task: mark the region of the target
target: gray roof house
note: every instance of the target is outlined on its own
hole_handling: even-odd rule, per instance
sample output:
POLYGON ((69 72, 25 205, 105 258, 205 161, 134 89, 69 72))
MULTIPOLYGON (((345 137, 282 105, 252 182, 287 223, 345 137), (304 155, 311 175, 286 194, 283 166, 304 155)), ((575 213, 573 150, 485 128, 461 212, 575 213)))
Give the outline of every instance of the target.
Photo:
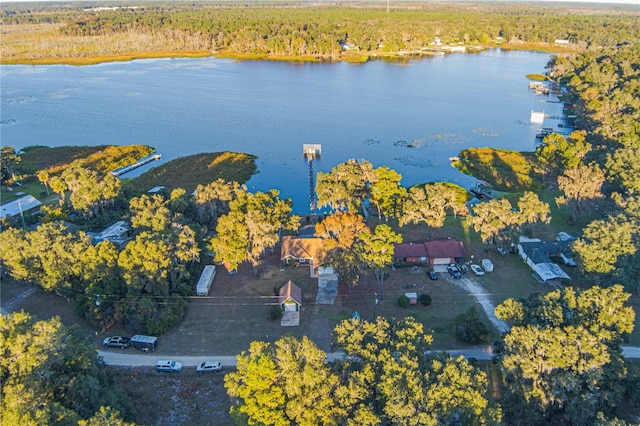
POLYGON ((533 240, 524 240, 519 243, 517 247, 519 256, 525 261, 543 282, 549 282, 556 283, 563 280, 572 280, 566 273, 553 259, 563 259, 563 253, 569 249, 569 242, 561 241, 551 241, 545 242, 535 239, 533 240))

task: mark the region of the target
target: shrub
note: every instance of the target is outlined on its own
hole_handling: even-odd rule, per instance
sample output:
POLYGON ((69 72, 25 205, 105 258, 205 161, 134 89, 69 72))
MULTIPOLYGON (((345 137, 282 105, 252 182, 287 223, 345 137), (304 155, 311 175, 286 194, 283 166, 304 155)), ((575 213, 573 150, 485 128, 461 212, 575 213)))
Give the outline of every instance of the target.
POLYGON ((455 331, 456 338, 466 343, 475 344, 484 343, 488 341, 489 335, 489 331, 487 326, 479 317, 476 307, 472 306, 467 312, 461 314, 456 317, 455 324, 456 328, 455 331))
POLYGON ((271 306, 268 311, 268 313, 269 319, 274 320, 274 321, 280 319, 282 315, 282 311, 280 307, 281 306, 271 306))
POLYGON ((285 284, 280 283, 276 283, 273 287, 273 292, 275 296, 279 296, 280 290, 284 285, 285 284))
POLYGON ((430 295, 428 294, 422 294, 418 297, 418 301, 424 306, 428 306, 432 303, 432 299, 430 295))
POLYGON ((405 295, 400 295, 402 296, 398 297, 397 302, 400 307, 404 308, 408 307, 410 303, 410 299, 405 295))

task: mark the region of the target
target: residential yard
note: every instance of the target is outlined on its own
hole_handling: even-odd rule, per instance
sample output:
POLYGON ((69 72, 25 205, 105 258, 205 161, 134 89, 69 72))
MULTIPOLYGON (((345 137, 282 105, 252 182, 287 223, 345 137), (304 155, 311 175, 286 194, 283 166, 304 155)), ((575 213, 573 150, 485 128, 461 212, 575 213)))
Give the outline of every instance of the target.
MULTIPOLYGON (((233 277, 220 267, 208 297, 191 297, 184 320, 159 339, 159 348, 151 357, 171 357, 179 361, 179 355, 234 355, 247 350, 252 340, 274 341, 285 334, 306 335, 322 349, 331 350, 330 336, 335 325, 358 311, 363 319, 371 320, 375 313, 380 316, 399 318, 412 315, 425 324, 425 330, 434 335, 434 349, 462 348, 467 346, 456 341, 454 335, 454 318, 476 303, 474 297, 455 285, 453 279, 442 273, 435 282, 427 277, 425 268, 397 268, 389 273, 384 285, 384 297, 375 305, 377 285, 372 273, 366 274, 355 288, 350 290, 341 286, 334 305, 320 305, 315 303, 317 280, 310 277, 308 266, 282 268, 277 250, 266 258, 256 277, 249 265, 243 265, 233 277), (281 327, 280 322, 268 319, 268 308, 278 302, 273 286, 285 284, 290 279, 302 289, 303 301, 299 327, 281 327), (406 292, 427 293, 434 299, 430 306, 414 305, 405 309, 398 307, 397 298, 406 292)), ((110 368, 135 401, 137 425, 233 425, 228 413, 230 404, 223 383, 224 374, 198 375, 190 368, 185 368, 180 374, 158 373, 152 368, 110 368)), ((452 237, 462 240, 472 261, 477 264, 483 258, 491 258, 495 270, 479 278, 468 272, 468 277, 484 288, 495 306, 508 298, 525 297, 534 292, 547 292, 553 289, 534 280, 528 267, 514 254, 502 255, 486 249, 459 218, 444 228, 426 233, 424 227, 406 227, 401 229, 406 241, 452 237)), ((128 330, 115 328, 100 334, 87 322, 77 317, 74 302, 3 277, 0 289, 3 308, 28 311, 43 319, 58 315, 66 325, 77 324, 91 334, 98 348, 105 335, 132 335, 128 330), (28 288, 33 288, 32 293, 20 298, 28 288)), ((490 376, 489 397, 499 399, 501 377, 490 363, 480 363, 480 367, 490 376)), ((640 347, 640 315, 636 314, 635 333, 630 336, 628 344, 640 347)), ((640 296, 634 295, 629 302, 640 314, 640 296)), ((581 286, 576 269, 567 269, 569 275, 575 278, 572 284, 581 286)), ((490 342, 498 337, 497 331, 492 327, 490 342)))

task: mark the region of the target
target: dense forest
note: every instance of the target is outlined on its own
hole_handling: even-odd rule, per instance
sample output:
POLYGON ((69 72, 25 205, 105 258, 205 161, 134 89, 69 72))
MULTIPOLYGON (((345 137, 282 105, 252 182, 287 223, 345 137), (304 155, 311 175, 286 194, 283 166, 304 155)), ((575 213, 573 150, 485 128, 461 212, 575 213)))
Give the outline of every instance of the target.
MULTIPOLYGON (((437 37, 446 43, 480 44, 501 38, 504 44, 551 43, 565 37, 577 52, 555 54, 548 63, 548 77, 566 89, 564 97, 576 129, 569 135, 549 134, 533 154, 477 149, 460 153, 460 167, 509 191, 509 196, 468 207, 459 187, 434 182, 403 189, 400 175, 387 167, 375 168, 367 161, 341 163, 328 173, 317 174, 316 191, 319 204, 330 207, 334 213, 322 218, 315 234, 327 240, 327 257, 351 287, 367 270, 374 274, 381 293, 394 243, 402 241, 402 226, 424 224, 425 232, 442 227, 447 217, 463 216, 488 248, 507 247, 531 225, 551 221, 549 204, 538 197, 545 191, 570 222, 586 225, 573 245, 584 286, 504 301, 495 314, 512 328, 494 343, 505 392, 498 402, 486 398, 487 376, 464 359, 426 353, 432 337, 412 320, 344 321, 332 332, 333 345, 350 356, 344 362, 328 365, 324 353, 306 338, 287 337, 274 343, 255 342, 238 357, 238 370, 226 376, 225 384, 239 422, 276 424, 627 424, 617 418, 623 405, 635 413, 640 402, 638 370, 622 356, 621 346, 634 325, 635 312, 627 304, 631 294, 640 292, 640 45, 638 12, 613 9, 577 9, 581 13, 568 14, 564 6, 534 8, 531 5, 462 8, 459 5, 414 5, 414 9, 394 7, 389 14, 381 6, 344 8, 155 4, 114 10, 82 9, 67 5, 52 8, 23 4, 2 9, 3 32, 26 27, 48 28, 30 37, 9 38, 9 60, 131 53, 134 45, 139 50, 226 51, 290 56, 333 56, 348 42, 360 51, 420 49, 437 37), (369 199, 379 213, 375 227, 367 224, 359 214, 362 202, 369 199), (511 166, 512 172, 502 183, 491 179, 495 159, 511 166), (136 44, 148 36, 149 45, 136 44)), ((249 193, 242 184, 256 169, 239 153, 213 153, 209 164, 225 162, 229 170, 191 188, 167 188, 154 195, 121 181, 108 172, 133 156, 148 155, 150 147, 90 149, 68 164, 46 163, 46 155, 26 160, 39 149, 17 153, 10 146, 3 145, 1 163, 3 186, 19 177, 40 182, 58 196, 26 230, 20 221, 4 221, 0 235, 0 259, 5 273, 75 300, 78 313, 101 328, 117 322, 130 329, 160 334, 182 319, 202 257, 211 255, 231 272, 245 262, 257 268, 262 254, 275 246, 281 231, 295 232, 302 218, 291 215, 290 200, 281 200, 277 191, 249 193), (110 241, 95 243, 86 232, 118 218, 126 219, 133 227, 129 243, 121 247, 110 241), (251 171, 238 179, 236 165, 243 164, 251 171)), ((130 405, 75 330, 66 330, 57 321, 39 322, 25 314, 4 315, 0 321, 2 412, 4 422, 46 424, 58 419, 64 424, 120 424, 132 417, 130 405), (92 393, 88 389, 112 389, 112 392, 92 393)))
POLYGON ((640 12, 632 8, 571 7, 566 5, 534 6, 530 4, 480 5, 437 3, 395 3, 388 12, 381 4, 363 2, 352 6, 257 3, 249 5, 227 2, 223 4, 145 3, 130 7, 120 5, 68 4, 45 7, 17 4, 4 5, 0 17, 4 33, 2 62, 7 63, 44 62, 68 62, 80 58, 96 61, 148 56, 191 55, 250 55, 254 57, 338 59, 353 58, 365 59, 372 55, 397 54, 401 52, 422 52, 438 39, 444 45, 458 45, 511 48, 530 48, 573 51, 631 43, 640 38, 640 12), (569 42, 560 46, 554 42, 559 39, 569 42))

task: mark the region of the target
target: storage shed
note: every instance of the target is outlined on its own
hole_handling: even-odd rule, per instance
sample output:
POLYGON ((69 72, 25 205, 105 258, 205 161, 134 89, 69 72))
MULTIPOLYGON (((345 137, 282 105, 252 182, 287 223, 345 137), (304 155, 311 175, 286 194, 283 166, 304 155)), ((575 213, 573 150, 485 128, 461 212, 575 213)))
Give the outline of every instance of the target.
POLYGON ((281 326, 299 326, 300 310, 302 303, 302 296, 301 289, 291 281, 289 280, 286 285, 281 288, 279 294, 279 304, 282 311, 281 326))

